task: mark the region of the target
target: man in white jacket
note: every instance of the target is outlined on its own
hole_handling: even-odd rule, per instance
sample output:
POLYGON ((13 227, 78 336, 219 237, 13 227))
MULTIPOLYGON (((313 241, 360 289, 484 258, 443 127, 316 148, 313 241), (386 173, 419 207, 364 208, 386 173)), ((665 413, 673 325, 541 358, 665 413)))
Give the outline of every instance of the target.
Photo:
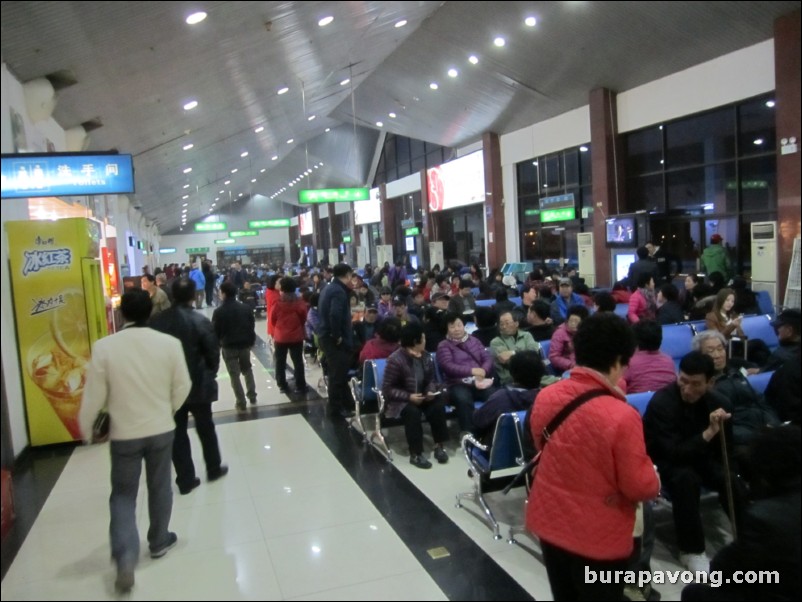
POLYGON ((139 556, 139 536, 136 524, 136 502, 143 459, 146 468, 150 525, 148 535, 151 558, 161 558, 177 542, 176 534, 168 530, 172 507, 171 460, 175 425, 173 415, 182 405, 189 394, 191 383, 180 341, 170 336, 148 328, 146 324, 152 308, 152 302, 147 291, 136 290, 123 294, 120 308, 126 323, 122 331, 98 341, 93 346, 79 418, 81 430, 86 440, 91 439, 93 422, 101 409, 106 408, 110 416, 111 491, 110 502, 110 533, 112 556, 117 566, 116 590, 121 593, 129 592, 134 584, 134 572, 139 556))

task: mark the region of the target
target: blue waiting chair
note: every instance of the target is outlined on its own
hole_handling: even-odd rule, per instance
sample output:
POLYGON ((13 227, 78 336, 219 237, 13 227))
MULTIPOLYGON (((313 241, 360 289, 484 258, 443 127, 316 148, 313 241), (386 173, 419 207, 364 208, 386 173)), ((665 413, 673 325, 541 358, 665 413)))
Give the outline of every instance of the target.
POLYGON ((479 505, 495 539, 501 539, 499 525, 485 497, 492 481, 498 479, 493 474, 500 471, 515 468, 519 469, 525 465, 523 446, 523 424, 526 411, 503 413, 497 420, 491 445, 483 445, 470 434, 465 435, 460 443, 469 468, 469 475, 473 483, 473 490, 456 495, 456 507, 461 508, 463 499, 471 500, 479 505))
POLYGON ((674 360, 675 366, 678 368, 680 360, 691 351, 692 344, 692 340, 694 336, 694 331, 690 325, 686 324, 675 324, 671 325, 662 325, 662 343, 659 350, 667 354, 674 360))
POLYGON ((696 335, 703 331, 707 329, 706 320, 696 320, 694 321, 683 322, 690 326, 693 330, 696 335))
POLYGON ((493 299, 482 299, 480 300, 476 300, 476 306, 479 307, 491 307, 491 308, 495 305, 496 301, 493 299))
POLYGON ((643 417, 650 401, 654 394, 654 391, 648 391, 639 393, 629 394, 626 396, 627 402, 638 410, 639 414, 643 417))
POLYGON ((763 395, 775 371, 770 371, 747 376, 747 380, 752 388, 759 394, 763 395))
POLYGON ((761 290, 759 291, 755 291, 758 308, 761 313, 770 316, 772 319, 775 315, 775 309, 768 291, 761 290))
POLYGON ((772 352, 779 347, 779 339, 771 323, 769 315, 757 315, 755 316, 745 316, 741 325, 745 335, 750 339, 762 339, 772 352))
POLYGON ((388 460, 392 462, 392 454, 381 433, 381 414, 383 407, 381 400, 381 385, 386 364, 386 359, 367 360, 363 366, 363 376, 361 381, 355 378, 351 379, 350 384, 355 403, 355 414, 349 425, 362 435, 364 442, 368 442, 375 446, 386 456, 388 460), (370 432, 365 423, 368 414, 375 414, 374 428, 370 432))
POLYGON ((624 303, 616 304, 614 311, 615 314, 621 317, 626 318, 628 313, 629 305, 624 303))

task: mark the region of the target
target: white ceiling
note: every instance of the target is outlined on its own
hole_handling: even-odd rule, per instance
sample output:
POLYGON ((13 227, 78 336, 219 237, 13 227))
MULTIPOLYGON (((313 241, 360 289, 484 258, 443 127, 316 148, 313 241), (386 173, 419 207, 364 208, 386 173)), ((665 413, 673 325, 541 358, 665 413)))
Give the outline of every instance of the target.
POLYGON ((799 9, 799 2, 668 2, 380 2, 2 2, 0 57, 22 82, 60 71, 70 72, 78 82, 61 90, 54 116, 65 129, 97 118, 103 125, 89 134, 89 151, 114 149, 134 155, 137 190, 133 202, 166 233, 179 227, 182 203, 189 202, 189 222, 205 217, 217 196, 217 211, 238 198, 270 197, 286 186, 276 199, 294 204, 297 192, 286 184, 310 168, 300 188, 365 185, 379 135, 378 120, 386 131, 451 147, 476 141, 486 131, 506 133, 586 104, 589 91, 601 85, 619 92, 772 37, 775 18, 799 9), (184 17, 200 8, 209 14, 200 25, 188 26, 184 17), (317 21, 328 14, 335 17, 330 25, 320 28, 317 21), (507 45, 499 49, 492 42, 497 35, 505 36, 507 45), (181 107, 192 98, 200 105, 190 112, 181 107), (528 28, 522 20, 532 14, 539 22, 528 28), (459 70, 456 79, 445 74, 450 67, 459 70), (471 53, 480 60, 475 66, 466 61, 471 53), (404 27, 394 27, 401 18, 409 21, 404 27))

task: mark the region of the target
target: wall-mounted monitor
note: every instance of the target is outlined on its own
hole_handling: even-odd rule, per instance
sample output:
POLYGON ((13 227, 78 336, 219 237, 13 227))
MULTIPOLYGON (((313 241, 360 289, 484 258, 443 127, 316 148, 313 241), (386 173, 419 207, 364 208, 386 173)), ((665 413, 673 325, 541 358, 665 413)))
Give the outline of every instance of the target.
POLYGON ((415 238, 414 236, 407 236, 409 237, 405 237, 405 250, 408 252, 415 252, 416 249, 415 238))
POLYGON ((634 216, 624 216, 620 217, 611 217, 606 219, 606 242, 608 247, 637 247, 637 224, 634 216))

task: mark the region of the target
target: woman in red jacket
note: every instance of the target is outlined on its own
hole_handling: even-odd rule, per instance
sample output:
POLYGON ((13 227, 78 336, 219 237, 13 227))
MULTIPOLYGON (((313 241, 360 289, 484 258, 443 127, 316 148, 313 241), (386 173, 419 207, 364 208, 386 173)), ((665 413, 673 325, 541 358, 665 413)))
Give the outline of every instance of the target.
POLYGON ((273 323, 271 320, 272 311, 280 297, 279 285, 281 276, 276 273, 268 278, 267 286, 265 290, 265 299, 267 322, 267 334, 269 340, 273 335, 273 323))
POLYGON ((275 362, 276 380, 282 394, 287 392, 286 367, 287 351, 291 355, 295 377, 296 392, 302 393, 306 391, 306 384, 303 360, 303 345, 305 337, 305 325, 307 313, 307 304, 296 295, 296 281, 289 276, 280 280, 280 295, 269 314, 269 328, 271 328, 275 345, 275 362))
POLYGON ((645 448, 642 422, 637 410, 627 404, 624 395, 616 385, 635 350, 635 340, 629 325, 614 314, 602 313, 583 320, 573 340, 577 365, 568 378, 542 389, 535 400, 529 425, 537 448, 543 453, 533 482, 526 511, 526 527, 539 538, 554 600, 623 600, 624 579, 609 579, 607 572, 626 569, 633 546, 633 533, 637 503, 657 497, 660 486, 659 479, 645 448), (572 412, 551 434, 546 445, 542 432, 561 410, 580 396, 592 392, 597 394, 572 412), (584 578, 592 570, 597 577, 592 583, 584 578))

